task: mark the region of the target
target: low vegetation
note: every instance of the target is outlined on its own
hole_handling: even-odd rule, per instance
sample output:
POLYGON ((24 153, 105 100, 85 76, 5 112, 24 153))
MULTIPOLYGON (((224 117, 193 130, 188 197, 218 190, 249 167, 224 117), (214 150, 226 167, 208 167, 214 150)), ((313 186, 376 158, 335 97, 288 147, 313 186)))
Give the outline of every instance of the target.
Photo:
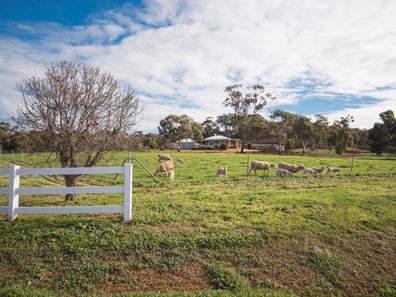
MULTIPOLYGON (((261 155, 245 155, 230 153, 170 153, 173 159, 182 158, 186 164, 175 165, 175 181, 169 182, 164 175, 158 184, 134 161, 133 220, 130 224, 122 223, 122 216, 117 214, 48 216, 20 216, 12 223, 0 216, 0 296, 7 296, 273 296, 318 296, 322 295, 361 296, 395 296, 396 274, 396 159, 391 157, 360 156, 354 160, 354 169, 350 170, 352 158, 261 155), (251 160, 303 164, 308 167, 332 166, 341 168, 341 173, 304 176, 302 172, 290 177, 277 178, 272 167, 268 175, 259 170, 257 175, 245 175, 251 160), (220 166, 228 166, 228 178, 215 178, 216 172, 220 166)), ((122 195, 79 195, 76 200, 66 202, 61 196, 22 196, 19 203, 23 206, 101 205, 122 204, 122 195)), ((12 162, 27 167, 48 167, 46 154, 0 155, 0 167, 8 167, 12 162)), ((63 178, 55 176, 22 177, 21 186, 63 186, 63 178)), ((106 185, 123 184, 122 176, 107 175, 93 176, 81 177, 78 185, 106 185)), ((132 154, 154 171, 158 165, 158 152, 132 154)), ((100 166, 120 166, 128 153, 107 153, 100 166)), ((0 186, 7 186, 7 179, 0 176, 0 186)), ((0 205, 6 205, 6 196, 0 197, 0 205)))

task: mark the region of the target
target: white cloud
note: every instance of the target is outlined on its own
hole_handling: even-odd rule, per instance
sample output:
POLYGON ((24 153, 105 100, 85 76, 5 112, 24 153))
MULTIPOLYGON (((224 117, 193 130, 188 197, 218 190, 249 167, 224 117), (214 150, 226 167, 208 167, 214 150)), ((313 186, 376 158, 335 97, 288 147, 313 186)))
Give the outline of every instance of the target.
POLYGON ((57 24, 17 24, 19 30, 47 34, 38 41, 23 41, 0 38, 0 93, 1 113, 14 111, 15 85, 22 78, 32 74, 42 72, 43 67, 58 59, 65 59, 98 65, 111 72, 119 79, 132 85, 145 101, 144 118, 140 124, 140 129, 155 130, 160 119, 171 113, 186 113, 199 120, 226 112, 221 103, 225 99, 224 87, 236 81, 245 84, 261 82, 279 98, 277 104, 297 102, 304 105, 304 99, 298 92, 302 86, 291 87, 290 82, 299 78, 302 85, 313 80, 317 85, 312 94, 323 94, 327 92, 343 93, 356 96, 374 95, 380 102, 369 106, 365 105, 352 109, 342 109, 329 113, 330 118, 350 113, 356 117, 355 126, 368 127, 377 119, 379 112, 396 107, 396 96, 389 98, 389 89, 376 89, 386 86, 396 86, 396 31, 394 27, 394 15, 396 11, 396 2, 391 0, 352 0, 347 2, 339 0, 295 0, 244 1, 240 0, 206 1, 165 1, 151 0, 145 2, 145 8, 138 10, 129 5, 92 18, 90 25, 66 29, 57 24))
POLYGON ((390 89, 386 90, 369 92, 365 95, 381 98, 380 102, 372 104, 365 104, 357 108, 348 108, 344 109, 334 112, 326 114, 331 122, 341 117, 342 116, 346 116, 348 113, 354 117, 355 122, 351 124, 352 127, 367 128, 371 128, 375 122, 380 122, 379 114, 387 110, 391 109, 396 112, 396 89, 390 89))

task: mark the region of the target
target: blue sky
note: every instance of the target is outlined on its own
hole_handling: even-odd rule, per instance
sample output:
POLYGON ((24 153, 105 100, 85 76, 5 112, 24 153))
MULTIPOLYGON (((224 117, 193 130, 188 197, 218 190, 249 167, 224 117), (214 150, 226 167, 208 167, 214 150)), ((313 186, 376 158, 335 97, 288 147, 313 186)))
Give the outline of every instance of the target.
POLYGON ((57 1, 45 0, 3 0, 1 5, 0 18, 3 22, 27 23, 36 22, 56 22, 68 26, 84 25, 88 23, 90 15, 96 14, 117 8, 127 3, 133 3, 131 4, 140 8, 142 5, 141 1, 109 0, 61 0, 57 1))
POLYGON ((179 114, 186 113, 201 121, 208 116, 215 116, 228 111, 221 104, 225 98, 224 87, 234 83, 248 84, 261 83, 279 99, 269 105, 263 115, 278 108, 310 116, 320 113, 327 115, 331 121, 351 113, 355 118, 354 126, 369 128, 378 118, 378 114, 387 109, 396 109, 396 32, 394 28, 394 16, 396 12, 396 2, 391 0, 352 0, 347 2, 340 0, 283 0, 251 1, 237 0, 199 1, 191 0, 167 0, 117 1, 103 0, 35 1, 31 0, 19 1, 2 0, 0 12, 0 119, 5 119, 15 114, 17 97, 16 84, 26 77, 42 74, 46 66, 61 59, 97 65, 112 73, 124 84, 130 84, 143 101, 145 109, 138 128, 145 131, 155 131, 160 119, 171 113, 179 114))

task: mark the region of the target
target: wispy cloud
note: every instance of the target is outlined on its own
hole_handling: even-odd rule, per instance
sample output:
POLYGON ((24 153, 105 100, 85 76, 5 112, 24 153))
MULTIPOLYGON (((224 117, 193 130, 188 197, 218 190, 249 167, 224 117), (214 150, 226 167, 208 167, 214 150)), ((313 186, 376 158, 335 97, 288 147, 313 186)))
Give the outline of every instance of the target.
POLYGON ((0 35, 0 92, 1 114, 15 112, 15 84, 24 77, 41 73, 45 66, 59 58, 98 65, 111 72, 119 79, 132 85, 145 101, 144 118, 140 125, 143 130, 152 130, 156 128, 159 120, 169 113, 188 113, 198 120, 223 113, 224 87, 235 82, 246 84, 260 82, 272 91, 279 99, 276 105, 280 107, 290 104, 298 105, 304 113, 311 114, 314 100, 331 100, 338 103, 325 113, 332 119, 348 113, 355 115, 357 126, 368 127, 378 118, 378 113, 390 108, 396 109, 395 87, 396 83, 396 31, 394 27, 395 0, 372 1, 364 0, 340 1, 295 0, 243 1, 234 0, 212 1, 167 1, 149 0, 139 9, 126 4, 119 9, 91 16, 88 24, 83 26, 67 27, 54 23, 8 24, 7 34, 0 35))

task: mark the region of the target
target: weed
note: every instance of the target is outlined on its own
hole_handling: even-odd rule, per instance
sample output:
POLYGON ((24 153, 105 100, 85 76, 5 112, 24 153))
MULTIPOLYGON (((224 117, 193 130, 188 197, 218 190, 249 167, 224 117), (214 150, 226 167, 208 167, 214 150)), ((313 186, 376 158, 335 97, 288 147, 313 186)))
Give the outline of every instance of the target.
POLYGON ((222 265, 208 264, 204 264, 204 268, 207 273, 211 283, 215 289, 235 291, 240 291, 245 289, 248 287, 247 282, 244 278, 239 275, 236 271, 226 268, 222 265))

